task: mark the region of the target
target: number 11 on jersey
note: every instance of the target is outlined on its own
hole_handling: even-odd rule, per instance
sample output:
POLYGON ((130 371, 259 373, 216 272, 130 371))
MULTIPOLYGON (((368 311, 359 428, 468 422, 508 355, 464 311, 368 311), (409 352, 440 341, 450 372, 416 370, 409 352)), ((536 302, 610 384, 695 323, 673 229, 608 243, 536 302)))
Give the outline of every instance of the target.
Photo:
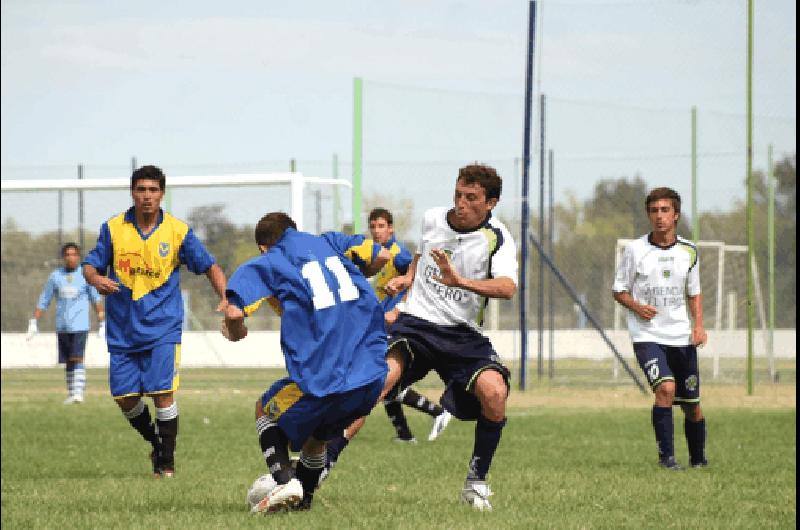
MULTIPOLYGON (((302 276, 309 282, 313 295, 313 305, 317 311, 337 304, 334 294, 327 283, 319 261, 311 261, 303 265, 301 272, 302 276)), ((343 302, 355 300, 359 297, 359 292, 338 256, 329 256, 324 263, 326 268, 334 275, 339 286, 338 291, 339 299, 343 302)))

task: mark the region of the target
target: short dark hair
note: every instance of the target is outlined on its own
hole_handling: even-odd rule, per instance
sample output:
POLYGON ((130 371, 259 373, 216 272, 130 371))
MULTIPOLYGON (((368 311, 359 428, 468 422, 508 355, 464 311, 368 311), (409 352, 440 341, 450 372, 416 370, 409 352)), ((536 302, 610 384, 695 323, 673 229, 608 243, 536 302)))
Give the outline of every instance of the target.
POLYGON ((652 190, 646 197, 646 210, 648 210, 651 203, 659 200, 666 199, 671 200, 674 209, 676 213, 681 213, 681 196, 674 190, 667 187, 660 187, 652 190))
POLYGON ((381 218, 385 219, 389 225, 393 225, 393 217, 390 211, 384 208, 380 207, 375 207, 370 213, 368 218, 368 222, 371 222, 381 218))
POLYGON ((146 165, 134 170, 131 176, 131 189, 133 190, 139 180, 154 180, 158 181, 160 190, 164 191, 165 189, 166 178, 164 173, 159 167, 151 165, 146 165))
POLYGON ((476 183, 485 189, 486 200, 494 198, 499 200, 502 189, 502 179, 497 173, 495 169, 487 165, 475 163, 463 167, 459 169, 458 180, 468 184, 472 184, 476 183))
POLYGON ((282 212, 271 212, 262 217, 255 227, 255 239, 257 244, 270 247, 276 244, 288 228, 298 229, 296 223, 292 220, 290 216, 282 212))
POLYGON ((61 251, 61 257, 65 256, 67 250, 71 248, 74 248, 80 256, 80 248, 78 244, 74 242, 67 242, 62 246, 61 251))

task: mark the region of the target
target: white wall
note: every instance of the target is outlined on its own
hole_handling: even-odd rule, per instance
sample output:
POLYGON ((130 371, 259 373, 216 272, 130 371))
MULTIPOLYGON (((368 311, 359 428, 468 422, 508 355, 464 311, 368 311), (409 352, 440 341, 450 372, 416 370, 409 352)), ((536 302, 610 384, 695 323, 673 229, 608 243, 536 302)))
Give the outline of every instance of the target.
MULTIPOLYGON (((228 342, 219 332, 185 332, 183 336, 181 365, 185 367, 283 367, 278 332, 259 332, 251 332, 247 338, 237 343, 228 342)), ((46 333, 38 335, 28 342, 23 333, 2 333, 0 337, 0 368, 52 367, 57 365, 57 350, 55 333, 46 333)), ((611 359, 612 353, 597 333, 591 330, 560 330, 555 332, 554 341, 557 358, 611 359)), ((699 352, 702 357, 746 357, 746 330, 718 332, 709 331, 709 344, 699 352)), ((502 358, 516 361, 519 357, 519 333, 515 331, 492 331, 487 333, 502 358)), ((775 330, 775 357, 779 359, 796 359, 796 330, 792 329, 775 330)), ((104 343, 93 332, 88 339, 85 359, 87 367, 108 367, 108 354, 104 343)), ((608 331, 608 336, 624 356, 633 358, 632 346, 626 331, 608 331)), ((529 332, 529 359, 535 359, 538 351, 537 332, 529 332)), ((754 346, 756 356, 764 356, 765 348, 762 334, 755 331, 754 346)), ((549 337, 545 334, 544 347, 547 353, 549 337)))

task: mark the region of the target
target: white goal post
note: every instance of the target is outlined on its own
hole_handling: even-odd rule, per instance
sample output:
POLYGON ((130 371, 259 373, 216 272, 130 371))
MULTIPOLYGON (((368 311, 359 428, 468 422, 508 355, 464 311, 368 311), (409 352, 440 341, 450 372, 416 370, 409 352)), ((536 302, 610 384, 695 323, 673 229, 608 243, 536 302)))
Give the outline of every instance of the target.
MULTIPOLYGON (((303 207, 304 187, 309 184, 341 186, 352 189, 352 185, 347 179, 308 177, 299 172, 279 173, 236 174, 204 176, 169 176, 167 189, 184 188, 260 186, 270 184, 289 184, 291 191, 290 215, 300 230, 304 230, 303 207)), ((130 177, 120 178, 57 179, 2 180, 2 192, 106 190, 125 189, 130 188, 130 177)))

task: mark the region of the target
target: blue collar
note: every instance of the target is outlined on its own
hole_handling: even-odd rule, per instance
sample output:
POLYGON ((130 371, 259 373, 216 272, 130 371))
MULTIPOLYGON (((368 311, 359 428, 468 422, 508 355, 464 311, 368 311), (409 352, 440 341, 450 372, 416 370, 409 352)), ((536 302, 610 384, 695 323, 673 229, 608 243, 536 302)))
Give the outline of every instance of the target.
POLYGON ((150 233, 146 235, 142 233, 140 228, 136 223, 135 211, 135 207, 133 206, 126 211, 124 218, 125 221, 133 224, 139 234, 143 240, 148 238, 162 223, 164 219, 164 213, 163 209, 159 209, 158 219, 156 225, 150 233))

